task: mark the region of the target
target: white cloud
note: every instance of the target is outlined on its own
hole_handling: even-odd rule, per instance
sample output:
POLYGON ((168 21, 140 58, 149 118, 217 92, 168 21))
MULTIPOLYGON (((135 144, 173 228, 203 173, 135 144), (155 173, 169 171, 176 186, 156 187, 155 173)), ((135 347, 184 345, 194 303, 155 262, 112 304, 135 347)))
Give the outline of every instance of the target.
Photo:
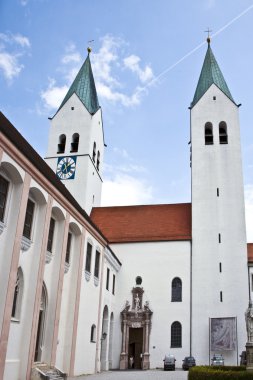
POLYGON ((137 74, 140 80, 144 83, 153 79, 153 74, 152 70, 150 66, 146 65, 144 69, 141 69, 139 62, 141 61, 140 57, 139 57, 135 55, 130 55, 123 60, 125 67, 129 69, 133 72, 137 74))
POLYGON ((20 3, 22 6, 26 6, 27 5, 29 0, 20 0, 20 3))
POLYGON ((29 39, 26 37, 19 34, 12 36, 13 40, 21 46, 24 47, 28 47, 29 49, 31 45, 29 39))
POLYGON ((249 242, 253 242, 253 185, 246 185, 245 188, 245 206, 246 220, 247 240, 249 242))
POLYGON ((2 71, 4 75, 4 76, 7 80, 11 80, 15 77, 19 75, 20 71, 22 70, 24 66, 18 62, 18 57, 14 55, 12 55, 6 52, 0 52, 0 71, 2 71))
POLYGON ((100 82, 99 81, 96 85, 98 96, 114 103, 120 102, 122 105, 127 107, 139 104, 141 99, 140 94, 141 94, 137 89, 133 94, 129 96, 121 92, 116 91, 114 90, 109 86, 100 82))
POLYGON ((96 80, 104 82, 108 84, 119 85, 118 81, 112 74, 112 69, 113 65, 119 61, 119 50, 124 43, 122 39, 114 37, 110 35, 106 35, 105 37, 101 39, 102 45, 97 53, 92 53, 91 60, 92 58, 92 67, 96 80))
POLYGON ((114 179, 105 179, 103 185, 101 206, 125 205, 146 204, 152 202, 152 187, 147 185, 143 180, 135 178, 129 175, 117 174, 114 179))
POLYGON ((63 64, 67 64, 73 62, 80 63, 81 61, 81 55, 77 52, 72 52, 74 53, 66 54, 67 55, 63 56, 62 61, 63 64))
MULTIPOLYGON (((95 77, 96 87, 99 99, 114 104, 119 103, 125 107, 137 106, 141 101, 141 97, 145 89, 140 87, 138 84, 132 89, 125 90, 128 84, 119 79, 127 65, 131 72, 137 73, 139 82, 145 82, 153 77, 152 69, 148 65, 142 70, 139 64, 140 58, 136 56, 131 56, 126 58, 126 64, 124 64, 123 52, 126 42, 119 38, 110 35, 106 35, 101 40, 101 46, 97 53, 91 53, 92 69, 95 77)), ((60 94, 63 89, 69 88, 80 68, 81 59, 81 55, 77 50, 75 44, 71 43, 65 49, 66 54, 61 58, 61 64, 57 70, 61 72, 65 80, 64 86, 57 86, 55 79, 53 85, 50 81, 48 88, 41 93, 41 97, 46 107, 57 108, 56 101, 57 96, 54 94, 60 94)))
POLYGON ((48 88, 44 91, 41 92, 41 97, 44 102, 44 106, 49 109, 55 109, 59 107, 62 101, 68 90, 68 86, 64 85, 60 87, 59 86, 55 86, 55 80, 50 78, 50 82, 48 88))
POLYGON ((0 70, 8 81, 11 81, 13 78, 18 76, 24 67, 24 65, 20 63, 21 57, 25 54, 27 48, 30 48, 30 42, 28 38, 20 34, 16 34, 16 35, 0 33, 0 70))

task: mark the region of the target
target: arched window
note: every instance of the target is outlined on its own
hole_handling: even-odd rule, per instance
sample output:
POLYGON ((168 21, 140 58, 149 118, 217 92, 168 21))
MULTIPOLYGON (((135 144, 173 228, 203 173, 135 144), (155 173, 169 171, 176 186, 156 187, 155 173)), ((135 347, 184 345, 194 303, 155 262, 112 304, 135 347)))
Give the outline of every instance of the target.
POLYGON ((220 144, 228 144, 228 143, 227 126, 225 122, 223 121, 219 123, 219 140, 220 144))
POLYGON ((47 251, 52 253, 54 237, 55 225, 55 219, 51 217, 50 221, 50 225, 49 229, 47 245, 47 251))
POLYGON ((65 151, 66 140, 66 136, 67 135, 63 134, 59 136, 59 140, 57 153, 64 153, 65 151))
POLYGON ((26 210, 24 226, 23 231, 23 236, 30 240, 31 240, 32 231, 34 216, 35 207, 35 203, 29 198, 28 199, 27 206, 26 210))
POLYGON ((100 162, 100 153, 98 150, 97 155, 97 169, 99 172, 100 162))
POLYGON ((6 207, 8 195, 9 187, 9 183, 6 178, 4 178, 1 174, 0 176, 0 221, 3 222, 4 222, 5 216, 6 207))
POLYGON ((72 233, 70 232, 68 232, 67 246, 66 248, 65 263, 70 264, 71 247, 72 239, 72 233))
POLYGON ((176 321, 177 322, 173 322, 171 326, 171 347, 173 348, 182 347, 182 327, 180 322, 176 321))
POLYGON ((90 342, 96 342, 96 326, 94 323, 91 327, 91 331, 90 342))
POLYGON ((14 294, 11 317, 17 320, 21 319, 20 318, 21 313, 21 309, 23 290, 24 285, 23 274, 22 269, 19 267, 18 269, 16 282, 14 294))
POLYGON ((177 277, 172 280, 172 292, 171 301, 174 302, 181 302, 182 300, 182 282, 180 278, 177 277))
POLYGON ((208 122, 205 125, 205 145, 212 145, 213 143, 213 130, 212 123, 208 122))
POLYGON ((85 267, 85 271, 90 273, 91 272, 91 268, 92 252, 92 244, 89 242, 87 242, 86 259, 85 267))
POLYGON ((78 152, 79 140, 79 135, 78 133, 74 133, 72 137, 71 148, 70 152, 78 152))
POLYGON ((92 156, 93 162, 95 162, 96 156, 96 142, 94 142, 93 147, 93 152, 92 156))

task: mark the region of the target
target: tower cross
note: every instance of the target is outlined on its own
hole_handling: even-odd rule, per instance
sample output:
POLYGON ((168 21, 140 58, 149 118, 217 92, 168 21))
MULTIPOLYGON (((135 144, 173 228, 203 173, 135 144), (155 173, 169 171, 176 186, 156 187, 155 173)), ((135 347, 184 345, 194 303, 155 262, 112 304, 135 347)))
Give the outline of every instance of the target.
POLYGON ((207 38, 210 38, 210 32, 211 32, 213 31, 209 29, 209 26, 205 32, 206 33, 208 33, 207 38))

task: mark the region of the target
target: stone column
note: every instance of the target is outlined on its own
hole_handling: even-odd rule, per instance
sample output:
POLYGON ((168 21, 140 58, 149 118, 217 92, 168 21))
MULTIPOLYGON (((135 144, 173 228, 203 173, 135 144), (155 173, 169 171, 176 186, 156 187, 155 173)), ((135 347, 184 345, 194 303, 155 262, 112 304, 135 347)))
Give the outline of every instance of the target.
POLYGON ((124 312, 123 317, 123 323, 122 340, 122 351, 120 357, 120 369, 127 369, 128 367, 128 355, 126 352, 126 345, 127 327, 127 322, 126 315, 124 312))
POLYGON ((143 370, 146 370, 150 368, 150 364, 149 357, 150 357, 149 350, 149 342, 150 326, 150 322, 148 314, 146 314, 145 325, 145 335, 144 346, 144 350, 142 366, 143 370))

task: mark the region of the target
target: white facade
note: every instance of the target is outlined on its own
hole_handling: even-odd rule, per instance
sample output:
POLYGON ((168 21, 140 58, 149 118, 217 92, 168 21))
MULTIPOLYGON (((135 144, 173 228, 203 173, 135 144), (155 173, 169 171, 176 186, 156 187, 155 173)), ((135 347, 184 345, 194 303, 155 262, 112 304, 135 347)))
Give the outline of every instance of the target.
MULTIPOLYGON (((135 351, 135 346, 130 347, 129 334, 133 340, 135 329, 142 329, 140 366, 146 361, 146 368, 162 367, 165 354, 175 354, 177 367, 181 367, 182 358, 193 354, 198 364, 208 364, 214 352, 210 350, 210 319, 215 318, 236 318, 236 348, 222 351, 226 364, 236 365, 247 340, 244 316, 249 297, 253 295, 253 280, 252 257, 248 269, 238 107, 213 83, 191 109, 191 137, 192 203, 180 205, 180 218, 176 207, 168 215, 160 204, 157 216, 170 215, 171 221, 166 230, 161 218, 157 218, 160 227, 154 223, 154 208, 138 227, 144 236, 123 234, 129 227, 126 212, 121 222, 115 217, 116 223, 122 223, 122 235, 110 240, 110 223, 113 214, 104 215, 100 225, 88 216, 94 206, 100 206, 104 141, 101 108, 92 115, 74 92, 51 120, 46 164, 36 153, 8 121, 0 113, 0 179, 7 183, 6 194, 0 224, 0 373, 0 378, 7 380, 30 379, 32 368, 45 364, 59 369, 71 376, 75 376, 119 368, 122 363, 128 368, 130 349, 135 351), (76 157, 76 173, 61 181, 56 179, 58 160, 65 157, 76 157), (24 226, 27 222, 28 199, 35 205, 30 221, 30 237, 24 237, 24 226), (176 323, 179 327, 176 345, 172 338, 172 326, 176 323), (178 284, 179 298, 173 296, 173 282, 178 284), (73 137, 76 133, 80 137, 73 153, 73 137), (151 225, 154 233, 147 236, 145 227, 151 225), (220 125, 225 129, 225 140, 221 140, 220 125), (141 306, 134 290, 141 291, 141 306), (205 132, 205 126, 211 128, 211 135, 205 132), (178 233, 178 219, 183 226, 178 233), (58 147, 65 135, 64 146, 58 147)), ((146 206, 138 206, 138 217, 146 206)))
MULTIPOLYGON (((192 308, 192 318, 193 324, 192 337, 193 341, 192 352, 202 363, 208 364, 209 354, 209 318, 216 318, 237 317, 238 349, 239 353, 245 348, 246 334, 244 318, 244 311, 248 306, 247 251, 244 206, 244 201, 238 108, 214 83, 191 110, 192 178, 192 295, 193 299, 192 308), (228 143, 222 145, 219 140, 219 126, 221 122, 226 122, 228 143), (213 130, 213 144, 205 144, 205 123, 211 123, 213 130)), ((224 356, 227 364, 235 364, 237 360, 237 351, 227 352, 224 356)))
POLYGON ((177 366, 181 366, 182 361, 185 356, 189 356, 190 352, 190 321, 189 317, 190 311, 190 257, 191 245, 189 241, 179 241, 177 242, 161 242, 118 244, 113 244, 112 247, 122 264, 120 274, 117 285, 117 293, 116 295, 117 303, 114 333, 114 341, 113 368, 118 368, 122 342, 121 325, 120 313, 124 307, 126 300, 130 302, 132 297, 131 290, 136 284, 136 277, 140 276, 142 279, 142 285, 144 292, 143 296, 144 302, 149 301, 150 308, 153 312, 152 319, 152 324, 150 336, 150 368, 162 367, 163 359, 165 354, 173 354, 177 359, 177 366), (171 324, 176 321, 180 322, 182 329, 182 348, 171 348, 171 324), (172 280, 175 278, 180 278, 182 282, 182 302, 172 302, 172 280))

